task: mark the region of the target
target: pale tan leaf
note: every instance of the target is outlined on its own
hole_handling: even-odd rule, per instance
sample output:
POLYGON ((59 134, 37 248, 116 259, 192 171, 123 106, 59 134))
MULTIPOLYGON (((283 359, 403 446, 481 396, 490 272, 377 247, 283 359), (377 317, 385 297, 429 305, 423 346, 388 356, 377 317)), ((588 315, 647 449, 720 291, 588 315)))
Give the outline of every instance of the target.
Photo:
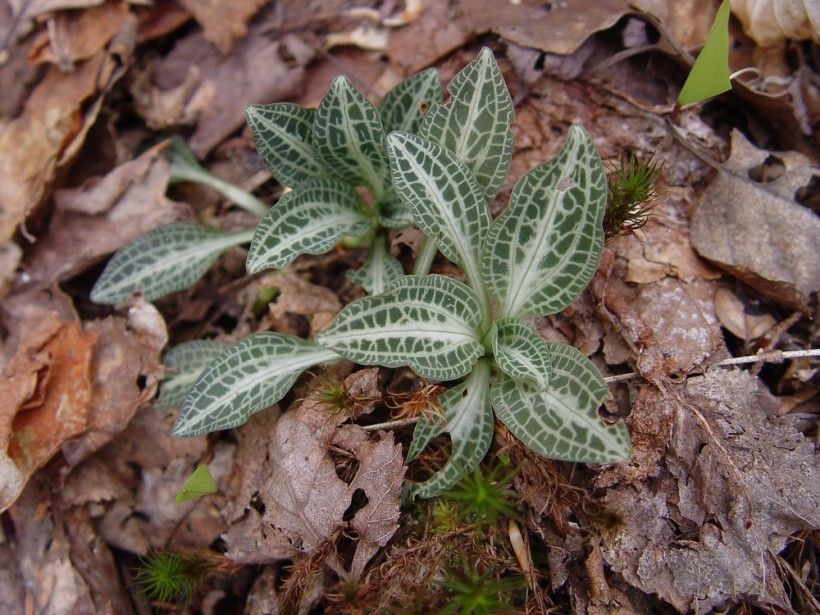
POLYGON ((731 9, 744 26, 745 32, 761 46, 769 46, 777 44, 786 39, 799 40, 810 39, 820 44, 820 4, 815 0, 731 0, 731 9))

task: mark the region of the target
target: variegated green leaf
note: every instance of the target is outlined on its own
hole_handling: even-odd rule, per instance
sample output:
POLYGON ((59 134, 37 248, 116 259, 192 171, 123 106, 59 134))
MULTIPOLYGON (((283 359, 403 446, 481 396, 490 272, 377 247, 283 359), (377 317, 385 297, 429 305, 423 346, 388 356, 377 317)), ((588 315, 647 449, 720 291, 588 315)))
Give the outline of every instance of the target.
POLYGON ((403 268, 400 262, 390 254, 387 248, 384 237, 378 236, 372 244, 365 262, 358 270, 347 272, 347 279, 363 287, 369 295, 375 295, 384 292, 388 286, 404 274, 403 268))
POLYGON ((529 384, 516 381, 504 374, 491 386, 491 396, 496 415, 525 445, 548 458, 587 463, 603 463, 627 459, 631 452, 628 431, 623 423, 607 426, 598 415, 597 409, 607 394, 606 386, 594 365, 582 354, 571 346, 547 342, 552 361, 549 386, 544 390, 529 384))
POLYGON ((183 401, 180 415, 173 429, 174 436, 192 436, 238 426, 246 422, 251 415, 279 401, 287 392, 301 373, 314 365, 337 360, 338 355, 309 341, 283 334, 264 332, 248 336, 228 349, 206 368, 183 401))
POLYGON ((531 384, 542 390, 549 386, 550 360, 549 345, 537 332, 532 323, 517 318, 503 318, 495 321, 490 331, 490 341, 495 361, 499 369, 514 380, 531 384))
POLYGON ((329 171, 340 178, 358 185, 366 185, 372 190, 377 201, 382 198, 388 183, 388 162, 383 147, 385 135, 378 110, 350 82, 346 77, 342 76, 335 79, 316 111, 313 126, 313 147, 318 157, 329 171))
POLYGON ((572 126, 562 148, 556 157, 530 171, 515 184, 509 206, 493 223, 484 244, 482 263, 482 272, 486 285, 496 298, 500 316, 520 317, 555 313, 567 306, 588 284, 596 270, 603 243, 602 220, 606 203, 607 185, 602 164, 592 140, 581 126, 572 126))
POLYGON ((474 287, 481 287, 479 260, 482 242, 491 224, 489 209, 475 178, 466 166, 454 158, 452 153, 431 142, 414 135, 394 132, 388 136, 388 146, 394 187, 400 197, 411 211, 420 229, 435 239, 441 252, 449 259, 461 267, 474 287))
POLYGON ((385 293, 352 302, 341 311, 331 326, 316 336, 316 341, 350 360, 365 365, 381 365, 387 367, 409 366, 420 376, 435 380, 449 380, 466 375, 484 351, 478 337, 477 328, 481 320, 478 300, 473 290, 461 282, 439 275, 405 276, 393 283, 385 293))
POLYGON ((246 266, 249 273, 255 273, 270 268, 281 268, 289 264, 300 254, 321 254, 326 252, 344 236, 354 236, 362 234, 370 228, 372 221, 353 188, 338 179, 319 179, 309 181, 284 195, 280 200, 262 219, 257 226, 248 255, 246 266))
POLYGON ((112 257, 90 293, 92 301, 102 304, 117 304, 126 301, 132 292, 139 289, 150 302, 173 292, 188 288, 200 279, 222 252, 231 247, 249 242, 253 234, 252 230, 233 232, 220 232, 193 223, 181 222, 160 227, 138 237, 135 241, 121 249, 112 257))
POLYGON ((380 104, 379 109, 385 133, 395 130, 413 133, 418 132, 424 114, 432 105, 441 101, 441 86, 437 69, 431 68, 414 74, 400 82, 387 93, 380 104))
POLYGON ((162 380, 160 394, 154 404, 156 408, 162 410, 178 406, 205 368, 222 354, 229 347, 224 343, 213 340, 192 340, 178 345, 166 352, 163 358, 163 363, 170 373, 162 380))
POLYGON ((477 467, 489 449, 493 434, 493 417, 489 394, 490 372, 489 362, 483 359, 478 361, 468 378, 463 382, 440 395, 438 400, 444 412, 444 423, 437 424, 423 417, 417 423, 407 457, 408 462, 415 458, 436 436, 446 432, 451 435, 452 454, 443 467, 427 480, 412 487, 412 493, 425 498, 434 497, 454 485, 477 467))
POLYGON ((503 184, 509 169, 512 147, 512 136, 511 125, 514 114, 511 97, 492 53, 489 49, 484 48, 477 58, 456 75, 448 86, 449 98, 447 102, 433 105, 424 117, 419 134, 453 152, 458 159, 464 162, 476 176, 487 201, 495 197, 503 184))
POLYGON ((258 153, 274 177, 284 185, 294 187, 307 180, 329 176, 328 172, 314 153, 312 146, 312 135, 315 110, 301 107, 291 103, 274 103, 265 105, 249 105, 246 110, 247 121, 253 135, 255 145, 258 153))

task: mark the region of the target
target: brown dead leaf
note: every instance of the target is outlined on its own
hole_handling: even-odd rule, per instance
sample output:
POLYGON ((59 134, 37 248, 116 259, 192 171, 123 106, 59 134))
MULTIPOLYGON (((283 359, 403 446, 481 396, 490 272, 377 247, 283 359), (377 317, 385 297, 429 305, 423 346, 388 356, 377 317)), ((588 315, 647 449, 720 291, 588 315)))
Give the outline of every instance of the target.
POLYGON ((28 2, 24 2, 25 17, 30 18, 35 17, 49 13, 70 9, 88 9, 102 4, 107 0, 31 0, 28 2))
MULTIPOLYGON (((399 493, 404 470, 400 446, 394 444, 392 434, 371 435, 356 425, 340 426, 347 416, 309 398, 282 416, 277 423, 274 435, 268 444, 262 473, 242 476, 244 495, 258 493, 258 501, 265 508, 262 514, 243 496, 244 514, 223 537, 229 545, 228 556, 238 562, 269 562, 315 551, 335 542, 342 531, 353 530, 359 534, 351 559, 344 561, 343 555, 330 551, 326 563, 343 578, 358 579, 366 564, 379 548, 385 545, 398 527, 399 493), (259 475, 269 477, 260 484, 259 475)), ((352 386, 361 371, 345 380, 352 386)))
POLYGON ((18 245, 12 241, 0 242, 0 300, 6 297, 13 283, 18 265, 22 256, 22 251, 18 245))
POLYGON ((772 46, 789 39, 799 40, 810 39, 820 45, 820 5, 814 0, 731 0, 731 10, 744 26, 744 31, 761 46, 772 46))
POLYGON ((281 321, 289 314, 295 314, 307 317, 310 324, 310 331, 312 335, 328 326, 342 308, 341 304, 337 295, 330 289, 310 283, 296 274, 284 271, 265 277, 265 285, 273 286, 279 289, 279 294, 273 304, 269 308, 269 314, 274 324, 281 321))
POLYGON ((186 212, 187 206, 172 201, 165 197, 169 174, 169 168, 163 154, 163 144, 148 150, 139 157, 116 168, 103 178, 94 180, 81 187, 57 191, 55 195, 56 210, 45 237, 37 243, 27 265, 28 274, 33 281, 40 284, 69 279, 149 230, 174 221, 186 212))
MULTIPOLYGON (((689 283, 669 278, 631 288, 615 275, 605 276, 599 273, 593 280, 592 291, 615 320, 624 339, 639 352, 636 366, 643 376, 654 382, 671 374, 684 374, 719 351, 726 351, 713 305, 714 283, 699 279, 689 283)), ((609 253, 604 259, 613 258, 609 253)))
POLYGON ((65 71, 72 70, 76 62, 90 58, 103 49, 122 28, 129 14, 129 9, 126 3, 115 0, 81 11, 65 11, 57 13, 46 22, 47 27, 38 34, 29 52, 29 60, 34 64, 49 63, 55 64, 65 71))
POLYGON ((85 328, 96 335, 91 376, 92 396, 86 431, 79 437, 64 444, 63 453, 69 465, 75 465, 87 456, 100 448, 125 429, 139 407, 155 395, 159 380, 164 375, 159 356, 168 338, 163 319, 151 304, 144 303, 140 306, 129 310, 128 319, 113 317, 89 323, 85 328), (153 328, 146 327, 146 321, 153 321, 153 328))
POLYGON ((652 14, 669 32, 683 48, 690 49, 701 47, 707 39, 718 6, 712 0, 679 0, 675 2, 668 2, 664 0, 632 0, 631 4, 644 12, 652 14))
POLYGON ((769 314, 754 315, 746 313, 743 302, 727 288, 721 287, 716 290, 715 297, 715 312, 722 325, 737 337, 747 342, 762 336, 777 324, 777 320, 769 314))
POLYGON ((391 64, 399 66, 408 74, 413 73, 433 64, 440 58, 465 44, 471 37, 472 33, 462 8, 455 4, 436 0, 422 0, 419 15, 413 22, 390 32, 387 51, 391 64), (419 44, 419 40, 424 40, 424 44, 419 44))
POLYGON ((245 123, 245 107, 251 103, 263 103, 293 98, 304 78, 305 66, 313 56, 314 50, 294 35, 286 35, 280 39, 272 40, 260 19, 237 44, 229 55, 224 57, 206 42, 201 32, 195 32, 178 41, 171 52, 150 67, 150 73, 131 88, 137 110, 151 126, 167 127, 180 123, 196 123, 196 129, 188 143, 199 159, 205 157, 210 150, 245 123))
POLYGON ((808 184, 815 172, 806 156, 793 152, 778 153, 785 166, 785 172, 777 179, 764 183, 754 181, 748 174, 752 168, 763 163, 769 155, 767 151, 756 148, 737 129, 732 132, 732 152, 715 179, 704 192, 699 206, 692 218, 691 243, 701 255, 725 269, 773 301, 804 312, 808 312, 812 294, 820 291, 820 218, 794 201, 795 191, 808 184))
POLYGON ((652 459, 647 458, 641 473, 623 463, 599 476, 598 485, 611 484, 603 501, 623 522, 616 537, 603 548, 608 565, 630 584, 665 601, 681 612, 704 612, 742 600, 788 609, 788 601, 772 559, 784 546, 788 537, 798 530, 817 527, 820 522, 820 495, 815 487, 820 479, 814 460, 813 445, 787 419, 777 416, 778 404, 756 377, 745 372, 716 369, 702 377, 690 378, 685 385, 671 385, 662 393, 651 393, 632 417, 633 429, 640 426, 646 441, 633 440, 636 450, 657 451, 652 459), (663 417, 643 423, 656 414, 663 417))
POLYGON ((698 279, 712 280, 721 277, 720 272, 710 267, 698 258, 689 243, 688 229, 666 223, 653 218, 642 230, 644 237, 640 239, 634 235, 629 235, 620 239, 620 246, 629 261, 625 281, 643 284, 657 281, 668 276, 688 282, 698 279))
MULTIPOLYGON (((195 548, 203 548, 210 544, 226 527, 217 514, 218 525, 214 530, 211 497, 177 504, 173 497, 207 452, 207 437, 176 438, 169 435, 175 417, 161 414, 151 407, 143 406, 124 430, 106 446, 74 468, 66 481, 66 498, 74 505, 91 501, 93 493, 104 507, 99 522, 100 532, 108 543, 121 549, 143 554, 153 548, 164 548, 179 535, 185 538, 179 542, 195 548)), ((221 453, 213 458, 221 460, 213 466, 213 475, 223 489, 221 464, 223 457, 221 453)))
POLYGON ((19 572, 14 584, 25 586, 31 601, 26 612, 39 613, 132 613, 131 603, 120 581, 120 575, 110 551, 97 534, 89 512, 82 508, 66 509, 47 477, 39 476, 30 482, 20 499, 8 512, 14 531, 12 540, 17 552, 16 564, 19 572))
POLYGON ((180 4, 193 15, 196 20, 203 28, 205 38, 216 46, 223 55, 227 55, 235 42, 247 33, 247 23, 268 0, 233 0, 229 3, 222 0, 179 0, 180 4))
MULTIPOLYGON (((80 64, 71 73, 63 73, 58 67, 51 67, 31 93, 21 114, 11 122, 0 135, 0 175, 5 179, 0 184, 0 241, 6 241, 14 235, 17 227, 44 199, 58 168, 63 167, 76 155, 100 109, 104 93, 124 74, 129 54, 134 42, 123 36, 117 43, 117 59, 104 50, 80 64)), ((123 30, 133 25, 133 19, 124 21, 123 30)))
POLYGON ((52 312, 48 318, 39 322, 27 335, 22 344, 5 367, 0 385, 0 511, 7 509, 20 494, 28 479, 58 451, 65 441, 84 431, 87 427, 91 388, 90 380, 92 352, 97 336, 96 332, 83 332, 77 322, 64 322, 52 312))
POLYGON ((566 55, 575 51, 593 33, 611 27, 630 10, 627 0, 581 0, 573 2, 547 3, 535 0, 522 0, 518 2, 500 2, 493 0, 461 0, 459 4, 465 20, 475 32, 491 31, 521 46, 535 48, 551 53, 566 55))

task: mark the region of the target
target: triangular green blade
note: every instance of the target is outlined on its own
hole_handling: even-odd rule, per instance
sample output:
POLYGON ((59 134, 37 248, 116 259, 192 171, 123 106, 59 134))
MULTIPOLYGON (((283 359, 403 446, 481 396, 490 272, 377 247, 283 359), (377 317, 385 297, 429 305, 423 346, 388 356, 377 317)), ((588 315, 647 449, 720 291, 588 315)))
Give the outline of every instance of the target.
POLYGON ((183 502, 198 498, 213 493, 217 492, 217 486, 215 481, 211 475, 207 464, 200 463, 176 495, 175 500, 178 502, 183 502))
POLYGON ((698 56, 677 99, 677 103, 682 106, 702 101, 708 98, 716 96, 731 89, 729 65, 728 61, 729 45, 728 23, 730 11, 729 0, 723 0, 718 10, 707 40, 701 52, 698 56))

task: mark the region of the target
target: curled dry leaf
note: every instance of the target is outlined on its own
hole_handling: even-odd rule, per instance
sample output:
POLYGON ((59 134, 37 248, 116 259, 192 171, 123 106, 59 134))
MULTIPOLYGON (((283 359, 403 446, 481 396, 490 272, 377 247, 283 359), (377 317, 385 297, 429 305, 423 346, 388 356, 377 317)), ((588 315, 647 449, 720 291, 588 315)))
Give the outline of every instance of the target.
POLYGON ((820 44, 820 4, 815 0, 731 0, 730 4, 732 11, 744 26, 744 31, 760 46, 776 45, 786 39, 800 40, 809 39, 820 44))
POLYGON ((20 499, 7 513, 13 529, 13 538, 7 538, 15 548, 17 557, 13 561, 17 569, 14 584, 23 587, 27 594, 26 609, 3 611, 11 613, 132 613, 132 604, 120 582, 118 570, 111 552, 96 533, 94 521, 84 507, 70 508, 64 505, 60 495, 45 477, 31 480, 20 499))
POLYGON ((151 71, 131 87, 137 110, 150 126, 166 128, 181 123, 197 123, 189 142, 190 148, 201 159, 214 147, 245 124, 245 109, 248 104, 291 99, 297 94, 305 73, 305 65, 313 58, 314 50, 296 36, 288 35, 272 40, 261 18, 236 45, 230 54, 224 58, 205 41, 202 32, 195 32, 179 40, 170 53, 153 64, 151 71))
POLYGON ((85 329, 97 335, 97 342, 94 347, 92 370, 92 397, 89 410, 87 428, 81 436, 64 444, 63 454, 70 465, 75 465, 87 456, 100 448, 125 429, 141 404, 153 398, 163 371, 160 360, 160 354, 168 338, 163 318, 151 304, 143 301, 138 303, 129 310, 127 319, 112 317, 89 323, 85 329))
MULTIPOLYGON (((263 563, 296 556, 301 553, 310 554, 334 544, 343 531, 355 531, 358 537, 352 555, 348 558, 330 548, 326 563, 343 578, 358 579, 366 564, 379 548, 385 545, 398 527, 399 493, 405 470, 400 447, 393 442, 392 434, 371 435, 356 425, 340 425, 348 418, 344 413, 309 398, 280 418, 265 451, 257 450, 256 472, 243 471, 240 505, 245 508, 224 537, 228 545, 227 555, 236 561, 246 563, 263 563), (253 495, 259 504, 253 505, 248 497, 253 495), (269 477, 260 483, 260 475, 269 477)), ((347 388, 356 388, 358 379, 366 377, 374 388, 373 370, 363 370, 345 379, 347 388)))
POLYGON ((661 390, 646 384, 632 415, 634 458, 596 476, 598 487, 609 486, 603 501, 621 520, 616 537, 603 547, 606 562, 631 585, 660 598, 682 612, 707 612, 739 600, 789 610, 789 603, 773 561, 792 533, 820 525, 820 495, 815 487, 819 480, 812 442, 796 430, 788 418, 777 416, 778 402, 755 377, 745 372, 716 369, 701 377, 690 378, 684 385, 670 385, 661 390))
MULTIPOLYGON (((22 113, 8 124, 0 135, 0 174, 4 179, 0 184, 0 242, 10 239, 18 226, 45 198, 58 168, 64 166, 76 155, 100 109, 103 95, 125 72, 133 44, 125 37, 118 48, 116 59, 108 50, 101 51, 89 59, 79 63, 74 71, 66 74, 56 67, 51 67, 28 97, 22 113)), ((132 19, 126 19, 123 29, 133 26, 132 19)))
POLYGON ((311 335, 325 328, 342 308, 341 304, 336 294, 327 288, 310 283, 292 272, 282 271, 265 278, 266 284, 274 286, 280 290, 275 302, 269 307, 269 314, 275 323, 280 322, 288 314, 295 314, 305 316, 310 321, 310 331, 311 335))
POLYGON ((639 353, 636 366, 643 376, 655 383, 671 374, 684 374, 717 352, 726 351, 713 303, 714 282, 698 279, 688 283, 672 278, 666 278, 634 288, 629 286, 616 276, 597 274, 593 281, 592 290, 598 300, 602 302, 609 314, 615 319, 621 334, 627 343, 639 353))
POLYGON ((21 493, 28 479, 58 451, 65 441, 83 432, 88 424, 89 407, 92 395, 91 373, 93 349, 98 336, 96 332, 83 332, 78 322, 64 322, 53 311, 48 317, 38 322, 27 334, 5 367, 0 385, 0 511, 7 509, 21 493))
POLYGON ((96 7, 91 7, 81 11, 65 11, 57 13, 49 21, 49 26, 39 33, 29 52, 29 60, 34 63, 52 63, 58 65, 62 70, 70 71, 76 62, 90 58, 102 50, 121 29, 129 15, 129 6, 123 2, 108 2, 96 7))
POLYGON ((721 287, 716 290, 715 297, 715 312, 722 325, 737 337, 747 342, 763 335, 777 324, 777 320, 769 314, 752 315, 746 312, 743 302, 733 293, 725 287, 721 287))
POLYGON ((794 201, 795 191, 808 184, 815 172, 806 156, 793 152, 778 153, 786 168, 783 176, 763 184, 750 178, 750 171, 768 158, 769 152, 756 148, 737 129, 732 132, 732 153, 702 195, 700 204, 691 219, 691 244, 701 255, 728 271, 773 301, 809 313, 812 294, 820 291, 820 218, 794 201))

